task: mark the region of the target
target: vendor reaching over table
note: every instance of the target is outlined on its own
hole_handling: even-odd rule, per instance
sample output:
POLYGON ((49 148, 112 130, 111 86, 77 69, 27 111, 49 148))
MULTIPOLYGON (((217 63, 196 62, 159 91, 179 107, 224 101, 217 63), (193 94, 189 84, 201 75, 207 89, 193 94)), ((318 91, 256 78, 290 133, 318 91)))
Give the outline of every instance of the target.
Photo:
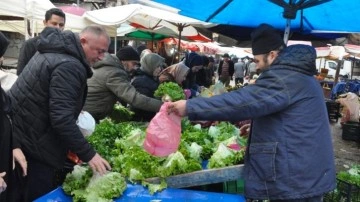
POLYGON ((190 120, 238 121, 252 118, 251 130, 245 160, 244 176, 245 184, 245 196, 250 200, 262 200, 267 199, 273 202, 320 202, 324 194, 334 189, 336 185, 335 167, 333 149, 328 118, 322 90, 318 82, 313 76, 316 72, 315 62, 316 52, 313 47, 305 45, 294 45, 286 48, 281 37, 274 28, 266 24, 262 24, 251 34, 252 42, 252 49, 257 69, 262 72, 253 85, 249 85, 241 89, 208 98, 199 98, 174 102, 169 105, 168 111, 176 113, 182 116, 188 116, 190 120))
POLYGON ((87 81, 88 85, 88 93, 84 108, 85 111, 87 111, 98 121, 108 116, 112 112, 114 104, 118 101, 124 102, 134 107, 147 111, 158 112, 163 101, 148 97, 138 92, 131 84, 129 72, 131 72, 140 61, 140 57, 134 48, 128 46, 120 49, 115 55, 105 54, 104 59, 94 64, 93 69, 93 76, 87 81))

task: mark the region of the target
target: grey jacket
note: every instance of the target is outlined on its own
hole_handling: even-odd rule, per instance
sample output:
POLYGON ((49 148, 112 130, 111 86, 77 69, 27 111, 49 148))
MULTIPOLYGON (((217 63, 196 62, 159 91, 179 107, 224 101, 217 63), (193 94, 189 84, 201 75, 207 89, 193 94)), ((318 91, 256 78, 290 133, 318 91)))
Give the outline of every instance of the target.
POLYGON ((148 111, 158 112, 162 103, 160 100, 154 99, 143 95, 136 91, 135 87, 131 85, 129 76, 120 61, 117 57, 109 54, 106 54, 104 59, 94 64, 93 71, 93 77, 87 80, 88 86, 88 95, 85 103, 84 110, 89 112, 96 120, 101 120, 111 113, 114 105, 118 101, 125 102, 137 108, 148 111))

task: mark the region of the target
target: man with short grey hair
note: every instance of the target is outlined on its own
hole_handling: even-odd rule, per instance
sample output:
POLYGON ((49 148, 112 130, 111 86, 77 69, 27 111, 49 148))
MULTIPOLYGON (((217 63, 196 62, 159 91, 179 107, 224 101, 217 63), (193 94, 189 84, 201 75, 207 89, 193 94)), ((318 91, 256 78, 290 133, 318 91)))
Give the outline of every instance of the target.
POLYGON ((109 36, 102 27, 93 25, 87 27, 79 34, 48 27, 44 29, 38 42, 37 52, 29 62, 26 67, 10 90, 9 94, 11 98, 14 130, 14 135, 17 141, 15 147, 23 150, 28 164, 27 181, 28 185, 25 189, 29 197, 26 201, 32 201, 56 188, 63 183, 66 174, 62 171, 69 151, 75 153, 83 162, 87 162, 94 172, 102 174, 111 168, 108 162, 99 155, 86 140, 76 124, 77 119, 82 109, 87 93, 87 81, 92 75, 91 65, 102 59, 109 46, 109 36))

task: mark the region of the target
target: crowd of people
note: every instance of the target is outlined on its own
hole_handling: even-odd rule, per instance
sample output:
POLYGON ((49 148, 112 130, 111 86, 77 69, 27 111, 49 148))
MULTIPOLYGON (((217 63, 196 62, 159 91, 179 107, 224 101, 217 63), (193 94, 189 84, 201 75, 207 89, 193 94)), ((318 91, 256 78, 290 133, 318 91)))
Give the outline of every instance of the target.
MULTIPOLYGON (((154 97, 154 92, 162 82, 174 82, 191 92, 187 100, 172 102, 168 110, 181 116, 188 116, 190 120, 238 121, 251 119, 252 123, 245 163, 245 196, 250 200, 269 199, 273 202, 320 202, 323 194, 335 188, 335 171, 332 146, 325 105, 320 87, 314 78, 316 53, 313 47, 301 45, 286 47, 279 34, 270 25, 262 24, 252 34, 252 48, 254 59, 246 58, 232 59, 225 53, 218 64, 214 58, 193 52, 186 53, 183 59, 177 63, 167 66, 164 57, 147 49, 137 50, 130 46, 121 47, 115 54, 108 53, 110 39, 104 27, 94 25, 88 26, 79 33, 64 31, 66 15, 59 9, 53 8, 46 13, 44 22, 45 28, 38 36, 26 41, 20 51, 17 72, 18 77, 8 92, 4 92, 1 87, 0 130, 0 201, 32 201, 61 185, 67 173, 72 170, 65 167, 68 162, 67 155, 69 151, 73 152, 95 172, 103 174, 112 169, 108 161, 100 156, 87 141, 76 124, 78 117, 82 110, 89 112, 98 122, 111 114, 114 104, 118 102, 135 112, 134 121, 150 121, 159 110, 163 103, 161 99, 154 97), (227 87, 233 79, 236 85, 251 83, 240 90, 209 98, 197 98, 202 89, 209 87, 215 83, 216 77, 227 87), (248 82, 256 76, 256 81, 248 82)), ((0 57, 4 54, 9 41, 0 31, 0 57)))

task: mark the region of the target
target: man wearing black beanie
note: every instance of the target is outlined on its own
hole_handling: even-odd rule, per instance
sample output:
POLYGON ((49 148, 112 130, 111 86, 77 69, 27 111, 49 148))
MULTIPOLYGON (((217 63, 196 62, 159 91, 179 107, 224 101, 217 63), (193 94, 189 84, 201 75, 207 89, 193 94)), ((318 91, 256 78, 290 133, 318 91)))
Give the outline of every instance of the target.
POLYGON ((251 128, 244 163, 245 197, 250 201, 259 200, 268 200, 272 202, 321 202, 324 194, 336 188, 336 175, 332 141, 328 117, 322 88, 314 76, 316 72, 315 62, 317 53, 313 47, 305 45, 294 45, 285 47, 280 35, 271 25, 261 24, 252 34, 253 52, 257 68, 262 71, 255 83, 238 90, 207 98, 197 98, 170 103, 167 111, 176 113, 181 116, 188 116, 189 120, 219 120, 236 122, 252 118, 251 128))
POLYGON ((285 48, 285 46, 284 42, 281 36, 276 29, 275 29, 271 26, 267 24, 261 24, 260 26, 251 33, 252 45, 252 52, 254 56, 254 61, 257 65, 256 66, 257 73, 261 73, 263 70, 270 66, 270 65, 277 56, 277 55, 281 49, 285 48))
POLYGON ((87 81, 88 85, 88 93, 85 104, 84 110, 87 111, 98 121, 110 115, 113 109, 114 104, 118 101, 124 104, 129 104, 134 107, 145 111, 154 112, 158 112, 162 104, 162 101, 148 97, 138 92, 135 87, 131 85, 131 79, 130 75, 137 66, 140 60, 140 57, 137 51, 131 46, 127 46, 120 49, 115 55, 107 54, 105 55, 104 59, 94 64, 93 69, 93 76, 87 81))

